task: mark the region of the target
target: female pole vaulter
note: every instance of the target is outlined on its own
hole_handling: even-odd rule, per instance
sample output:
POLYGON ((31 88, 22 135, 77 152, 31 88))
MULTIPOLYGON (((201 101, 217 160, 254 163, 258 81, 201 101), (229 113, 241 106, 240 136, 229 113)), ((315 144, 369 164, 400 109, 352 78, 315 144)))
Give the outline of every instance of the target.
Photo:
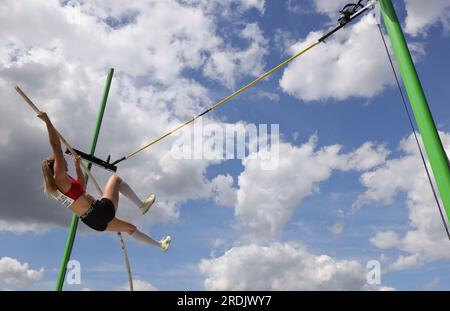
POLYGON ((45 112, 42 112, 37 115, 46 125, 50 143, 53 153, 50 157, 42 162, 42 170, 44 181, 44 192, 59 201, 61 204, 69 209, 79 217, 81 221, 91 228, 98 231, 126 232, 132 237, 141 242, 158 247, 165 252, 168 250, 171 240, 171 236, 166 236, 158 242, 146 234, 138 230, 135 225, 115 217, 119 201, 119 193, 125 196, 138 207, 144 215, 155 201, 155 195, 149 196, 146 200, 142 201, 135 193, 128 184, 117 175, 111 176, 100 199, 96 199, 86 192, 86 186, 80 165, 80 157, 74 158, 74 162, 77 178, 72 178, 68 173, 68 167, 62 152, 60 139, 57 132, 49 118, 45 112))

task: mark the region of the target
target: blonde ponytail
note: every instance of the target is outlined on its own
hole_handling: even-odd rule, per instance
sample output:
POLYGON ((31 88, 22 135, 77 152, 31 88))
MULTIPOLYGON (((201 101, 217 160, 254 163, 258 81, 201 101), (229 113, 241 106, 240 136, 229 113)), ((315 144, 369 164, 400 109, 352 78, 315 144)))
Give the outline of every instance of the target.
POLYGON ((42 161, 41 167, 44 180, 44 193, 48 195, 52 195, 56 193, 58 189, 54 178, 54 170, 53 172, 54 159, 50 158, 49 159, 42 161))

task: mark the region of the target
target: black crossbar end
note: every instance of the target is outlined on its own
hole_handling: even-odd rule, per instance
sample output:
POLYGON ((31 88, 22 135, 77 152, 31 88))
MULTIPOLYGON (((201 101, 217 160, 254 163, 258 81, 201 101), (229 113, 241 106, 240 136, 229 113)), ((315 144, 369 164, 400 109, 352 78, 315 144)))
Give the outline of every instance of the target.
MULTIPOLYGON (((110 157, 109 156, 107 161, 105 161, 96 157, 83 152, 76 149, 73 149, 81 158, 93 164, 101 167, 110 171, 115 172, 117 171, 117 166, 109 162, 110 157)), ((65 153, 71 155, 70 150, 66 149, 65 153)))

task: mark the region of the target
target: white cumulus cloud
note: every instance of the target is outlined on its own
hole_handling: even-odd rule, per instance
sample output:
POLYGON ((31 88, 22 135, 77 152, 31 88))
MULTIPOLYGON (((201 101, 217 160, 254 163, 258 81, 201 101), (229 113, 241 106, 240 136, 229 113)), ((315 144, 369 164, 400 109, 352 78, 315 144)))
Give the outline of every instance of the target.
POLYGON ((215 202, 219 204, 219 205, 231 207, 235 206, 237 199, 236 194, 236 190, 233 186, 233 178, 229 175, 219 175, 210 182, 213 188, 215 202))
POLYGON ((44 268, 37 270, 30 269, 28 263, 22 263, 16 259, 8 257, 2 257, 0 260, 0 280, 9 285, 13 285, 19 287, 25 287, 40 281, 43 277, 44 273, 44 268))
POLYGON ((339 11, 347 4, 350 2, 347 0, 335 0, 331 1, 327 0, 314 0, 315 10, 320 13, 330 16, 330 18, 334 18, 339 15, 339 11))
POLYGON ((235 207, 235 214, 242 221, 245 228, 250 232, 252 237, 260 240, 277 238, 285 224, 290 220, 294 211, 301 203, 303 199, 317 192, 319 183, 327 180, 334 170, 349 171, 364 171, 381 164, 385 161, 388 152, 383 146, 368 142, 354 151, 342 154, 340 145, 333 145, 316 148, 318 136, 312 136, 309 141, 299 147, 294 146, 288 143, 280 142, 279 147, 280 158, 278 166, 273 170, 262 170, 258 160, 249 156, 243 161, 244 169, 238 178, 237 203, 235 207))
POLYGON ((302 245, 276 242, 266 246, 253 244, 235 247, 229 250, 222 256, 215 258, 202 260, 199 266, 201 272, 205 275, 204 286, 206 290, 339 290, 373 290, 388 289, 387 287, 369 286, 366 282, 366 271, 364 265, 354 260, 342 260, 325 255, 317 255, 310 252, 302 245))
POLYGON ((405 0, 405 7, 407 12, 407 16, 405 22, 405 31, 413 36, 426 35, 430 27, 439 23, 444 27, 444 31, 448 32, 450 28, 450 0, 435 0, 431 1, 415 0, 405 0))
POLYGON ((215 53, 209 59, 204 68, 204 75, 230 88, 234 87, 237 79, 245 75, 258 76, 263 73, 264 57, 267 53, 267 41, 259 27, 256 23, 251 23, 246 25, 244 29, 240 33, 241 38, 249 42, 248 48, 241 50, 237 50, 231 47, 215 53))
MULTIPOLYGON (((337 33, 324 44, 321 44, 292 63, 286 68, 280 81, 281 88, 290 95, 305 101, 314 101, 330 99, 341 101, 351 97, 357 97, 370 98, 380 93, 385 87, 393 82, 392 76, 374 17, 367 15, 355 24, 337 33)), ((306 38, 291 46, 289 50, 291 54, 297 53, 320 37, 321 33, 312 31, 306 38)))
MULTIPOLYGON (((383 230, 376 232, 371 241, 375 246, 381 249, 393 248, 399 250, 401 253, 391 267, 393 270, 405 269, 435 260, 450 258, 448 250, 448 240, 425 172, 412 134, 401 142, 400 150, 405 154, 397 158, 389 159, 381 166, 363 174, 360 180, 367 189, 354 204, 357 208, 373 202, 381 202, 387 205, 394 203, 401 192, 406 195, 405 203, 408 213, 409 229, 405 234, 392 230, 383 230)), ((440 132, 441 139, 448 155, 450 152, 450 134, 440 132)), ((431 168, 427 161, 427 167, 431 168)))
POLYGON ((378 231, 377 234, 370 239, 371 243, 377 247, 381 249, 387 249, 395 247, 399 245, 399 237, 397 233, 393 231, 378 231))

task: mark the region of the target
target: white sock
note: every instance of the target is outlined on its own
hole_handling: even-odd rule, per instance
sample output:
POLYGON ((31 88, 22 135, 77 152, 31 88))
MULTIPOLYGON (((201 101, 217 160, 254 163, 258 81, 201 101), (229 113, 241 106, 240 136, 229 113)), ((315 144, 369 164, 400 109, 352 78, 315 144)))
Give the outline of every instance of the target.
POLYGON ((129 199, 131 201, 138 207, 140 207, 144 204, 141 199, 137 196, 130 186, 124 181, 123 180, 120 184, 119 188, 119 192, 129 199))
POLYGON ((144 243, 148 244, 158 247, 162 246, 160 242, 153 239, 149 236, 144 233, 143 233, 137 229, 136 230, 131 236, 132 237, 137 240, 144 243))

